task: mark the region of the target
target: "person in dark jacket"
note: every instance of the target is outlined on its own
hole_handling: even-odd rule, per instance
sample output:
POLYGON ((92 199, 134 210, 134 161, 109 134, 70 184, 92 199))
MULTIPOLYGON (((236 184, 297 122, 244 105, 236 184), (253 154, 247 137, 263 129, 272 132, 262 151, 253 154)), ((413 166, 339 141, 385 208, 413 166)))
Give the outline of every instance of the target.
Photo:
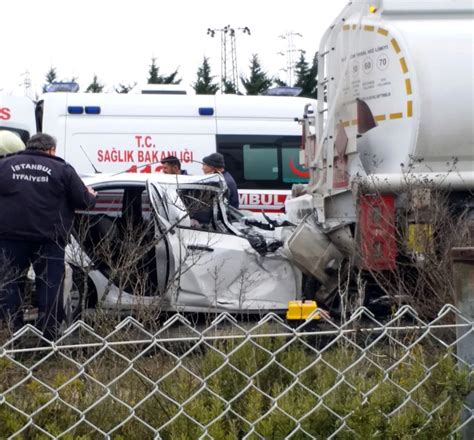
POLYGON ((225 180, 228 188, 228 198, 229 204, 235 208, 239 209, 239 198, 237 186, 235 181, 231 174, 227 171, 225 171, 225 163, 223 155, 219 153, 213 153, 202 159, 202 169, 205 174, 217 173, 221 173, 225 180))
POLYGON ((4 280, 0 280, 0 318, 6 321, 15 330, 23 325, 20 309, 22 300, 21 281, 32 263, 36 276, 36 293, 39 301, 37 326, 47 339, 55 339, 64 314, 62 288, 64 273, 64 257, 65 247, 72 227, 75 209, 89 209, 95 205, 95 192, 85 186, 73 167, 60 158, 55 156, 56 140, 49 135, 43 133, 32 136, 27 143, 26 150, 0 159, 0 267, 4 267, 4 280))
POLYGON ((179 159, 175 156, 171 155, 160 161, 163 166, 162 170, 164 174, 184 175, 188 174, 186 170, 182 170, 181 167, 181 163, 179 159))

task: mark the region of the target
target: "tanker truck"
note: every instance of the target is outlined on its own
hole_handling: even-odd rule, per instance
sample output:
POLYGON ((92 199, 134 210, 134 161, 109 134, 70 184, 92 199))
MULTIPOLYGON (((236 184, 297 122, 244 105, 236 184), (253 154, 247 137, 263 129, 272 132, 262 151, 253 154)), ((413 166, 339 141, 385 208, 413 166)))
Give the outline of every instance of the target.
POLYGON ((310 180, 306 186, 293 186, 293 198, 286 201, 286 213, 298 226, 285 243, 289 258, 304 271, 308 280, 304 295, 335 311, 350 303, 388 312, 395 303, 420 301, 425 305, 443 303, 452 291, 448 268, 450 246, 469 240, 469 224, 474 216, 473 73, 473 4, 469 1, 427 1, 379 0, 374 2, 356 1, 348 4, 325 33, 320 43, 318 99, 316 109, 308 103, 301 121, 304 139, 299 162, 309 170, 310 180))

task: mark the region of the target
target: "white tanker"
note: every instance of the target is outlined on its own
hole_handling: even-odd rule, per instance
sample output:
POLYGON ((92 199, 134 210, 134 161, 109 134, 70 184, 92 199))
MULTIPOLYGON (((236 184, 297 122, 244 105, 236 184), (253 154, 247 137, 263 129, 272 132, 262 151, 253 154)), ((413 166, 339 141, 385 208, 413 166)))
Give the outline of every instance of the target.
POLYGON ((348 4, 324 35, 319 50, 319 81, 317 110, 313 112, 306 110, 302 122, 305 141, 300 160, 310 171, 310 184, 286 203, 287 214, 300 224, 286 245, 293 260, 322 286, 316 298, 325 303, 337 287, 339 270, 351 259, 357 268, 374 275, 398 271, 401 259, 419 260, 436 233, 430 219, 433 190, 446 193, 453 213, 473 213, 474 166, 473 69, 473 5, 471 1, 427 1, 380 0, 375 2, 354 1, 348 4))

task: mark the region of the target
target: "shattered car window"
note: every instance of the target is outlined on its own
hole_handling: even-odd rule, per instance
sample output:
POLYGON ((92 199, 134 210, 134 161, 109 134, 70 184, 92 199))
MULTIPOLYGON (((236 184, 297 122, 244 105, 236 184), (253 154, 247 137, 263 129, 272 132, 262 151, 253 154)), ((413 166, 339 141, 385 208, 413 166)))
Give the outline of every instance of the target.
POLYGON ((158 208, 158 214, 165 219, 172 225, 189 226, 189 219, 187 210, 181 198, 180 198, 174 185, 161 185, 158 187, 152 187, 151 191, 157 203, 156 204, 158 208))
POLYGON ((215 191, 198 189, 178 189, 178 193, 188 213, 191 220, 193 220, 203 226, 209 226, 212 224, 213 214, 213 209, 217 195, 215 191))
POLYGON ((95 266, 113 279, 117 276, 115 272, 117 267, 127 267, 130 272, 130 277, 123 286, 130 287, 138 277, 149 280, 148 290, 153 291, 153 277, 156 270, 154 266, 154 227, 151 215, 151 205, 144 187, 140 186, 130 186, 132 187, 97 190, 97 205, 91 211, 80 211, 76 213, 74 224, 74 237, 81 245, 95 266), (133 262, 129 257, 133 252, 134 256, 133 262), (136 253, 140 248, 140 256, 136 253))

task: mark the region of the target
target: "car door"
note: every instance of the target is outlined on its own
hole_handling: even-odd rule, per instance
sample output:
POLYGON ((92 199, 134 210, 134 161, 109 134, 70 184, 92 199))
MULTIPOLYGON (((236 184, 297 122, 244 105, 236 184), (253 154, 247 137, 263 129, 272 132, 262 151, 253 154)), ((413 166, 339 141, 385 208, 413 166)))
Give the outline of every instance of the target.
POLYGON ((171 296, 170 288, 175 282, 179 275, 181 268, 181 261, 184 254, 179 231, 176 220, 171 214, 168 198, 165 189, 159 183, 148 180, 146 183, 148 195, 153 209, 153 217, 155 222, 156 256, 156 260, 158 284, 158 291, 162 294, 168 293, 171 296))
MULTIPOLYGON (((202 185, 185 185, 180 185, 181 197, 186 196, 182 193, 187 190, 217 191, 212 206, 213 218, 211 224, 195 228, 180 224, 180 234, 185 257, 181 261, 181 273, 179 291, 174 306, 179 309, 202 310, 255 311, 285 309, 289 299, 295 299, 298 292, 298 275, 284 257, 276 253, 268 253, 262 256, 252 245, 249 238, 233 226, 227 218, 225 205, 218 188, 202 185)), ((254 236, 253 244, 258 237, 254 236)))
POLYGON ((176 307, 191 310, 218 310, 252 312, 267 310, 278 310, 285 309, 289 300, 297 299, 299 292, 299 273, 280 253, 259 254, 251 245, 247 238, 229 233, 221 233, 187 228, 182 230, 183 241, 186 245, 186 258, 182 263, 182 273, 176 307))

